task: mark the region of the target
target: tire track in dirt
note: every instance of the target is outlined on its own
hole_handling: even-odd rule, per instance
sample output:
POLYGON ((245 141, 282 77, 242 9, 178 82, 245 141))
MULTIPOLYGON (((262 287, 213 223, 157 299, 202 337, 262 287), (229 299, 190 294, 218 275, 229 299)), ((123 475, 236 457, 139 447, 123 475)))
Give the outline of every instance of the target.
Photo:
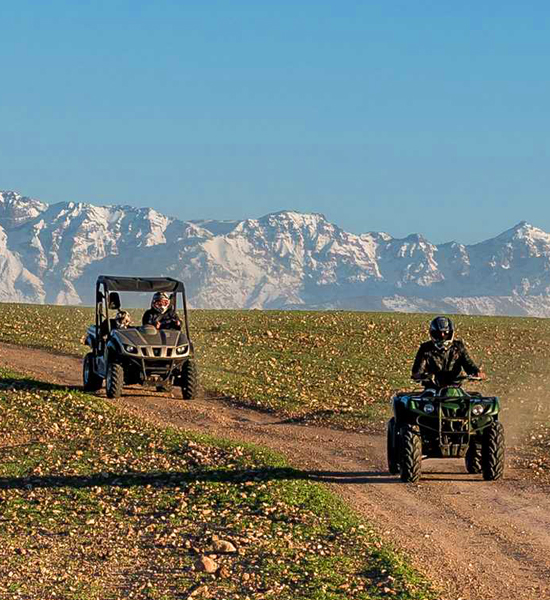
MULTIPOLYGON (((522 477, 520 473, 507 469, 504 481, 486 482, 479 476, 466 474, 461 461, 425 461, 423 480, 418 484, 404 484, 386 472, 385 439, 381 436, 346 432, 324 427, 295 424, 277 416, 234 406, 220 399, 205 398, 190 402, 138 388, 126 388, 123 396, 115 404, 154 423, 209 433, 234 440, 258 443, 284 453, 294 465, 308 472, 311 479, 323 482, 375 525, 384 538, 406 553, 414 564, 444 590, 444 598, 451 600, 523 600, 550 599, 550 505, 549 490, 522 477)), ((0 344, 0 364, 51 383, 79 386, 81 381, 81 361, 77 358, 56 355, 45 351, 0 344)))

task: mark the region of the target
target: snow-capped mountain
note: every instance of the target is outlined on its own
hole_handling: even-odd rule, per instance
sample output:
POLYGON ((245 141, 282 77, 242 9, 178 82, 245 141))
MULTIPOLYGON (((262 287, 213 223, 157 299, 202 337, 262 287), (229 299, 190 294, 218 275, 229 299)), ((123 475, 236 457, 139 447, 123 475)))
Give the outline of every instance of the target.
POLYGON ((417 233, 400 240, 385 233, 352 234, 327 221, 323 215, 284 211, 242 221, 183 221, 165 216, 152 209, 117 206, 100 207, 72 202, 49 205, 13 192, 0 192, 0 301, 72 304, 93 304, 94 283, 98 274, 143 275, 169 275, 185 281, 190 304, 198 308, 299 308, 459 312, 475 314, 522 314, 550 316, 550 234, 524 222, 492 239, 470 246, 453 242, 436 246, 417 233))

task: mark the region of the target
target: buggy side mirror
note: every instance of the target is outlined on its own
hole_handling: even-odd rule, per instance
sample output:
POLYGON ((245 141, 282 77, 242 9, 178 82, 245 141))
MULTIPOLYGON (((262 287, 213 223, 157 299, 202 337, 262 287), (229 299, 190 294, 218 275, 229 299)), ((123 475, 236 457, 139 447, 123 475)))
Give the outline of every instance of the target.
POLYGON ((109 309, 114 310, 119 310, 121 306, 121 301, 118 292, 111 292, 108 296, 108 305, 109 309))

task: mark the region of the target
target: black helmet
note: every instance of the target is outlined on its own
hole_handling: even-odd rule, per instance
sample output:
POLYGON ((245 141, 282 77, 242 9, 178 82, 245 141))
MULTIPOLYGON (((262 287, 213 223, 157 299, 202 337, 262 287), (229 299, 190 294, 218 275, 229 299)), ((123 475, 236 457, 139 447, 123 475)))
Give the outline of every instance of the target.
POLYGON ((430 327, 430 335, 437 348, 446 347, 451 344, 454 336, 454 329, 452 321, 448 317, 439 316, 432 320, 430 327))

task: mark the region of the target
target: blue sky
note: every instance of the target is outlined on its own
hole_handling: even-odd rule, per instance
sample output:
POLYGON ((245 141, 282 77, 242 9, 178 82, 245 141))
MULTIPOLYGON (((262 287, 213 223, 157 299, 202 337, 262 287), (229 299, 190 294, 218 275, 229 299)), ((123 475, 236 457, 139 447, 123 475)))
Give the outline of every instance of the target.
POLYGON ((48 202, 67 201, 148 206, 184 219, 210 218, 239 219, 285 209, 324 213, 329 220, 350 231, 384 230, 397 237, 419 231, 435 242, 455 240, 470 243, 495 235, 524 219, 550 232, 550 34, 550 3, 542 1, 516 2, 366 1, 285 1, 266 3, 241 0, 69 2, 65 0, 0 2, 2 87, 0 99, 0 189, 12 189, 48 202))

